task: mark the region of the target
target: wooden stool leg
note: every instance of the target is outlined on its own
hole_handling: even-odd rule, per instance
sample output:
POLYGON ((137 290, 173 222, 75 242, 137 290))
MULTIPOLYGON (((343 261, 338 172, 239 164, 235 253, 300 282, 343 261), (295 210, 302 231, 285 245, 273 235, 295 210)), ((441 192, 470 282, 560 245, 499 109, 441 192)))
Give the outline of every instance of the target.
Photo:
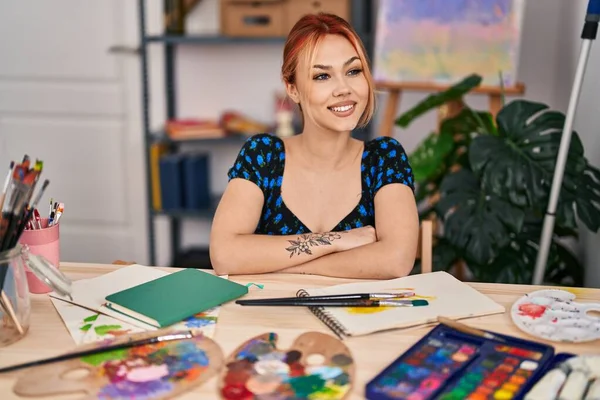
POLYGON ((400 100, 400 90, 390 90, 389 92, 384 114, 381 126, 382 125, 380 134, 384 136, 393 137, 393 129, 397 110, 398 104, 400 100))
POLYGON ((490 105, 489 103, 490 108, 490 112, 495 120, 496 117, 499 111, 501 110, 502 106, 502 98, 500 94, 490 94, 489 97, 490 105))
POLYGON ((433 255, 432 253, 433 249, 433 245, 432 241, 433 237, 433 225, 432 221, 426 220, 421 223, 421 240, 422 238, 421 247, 421 273, 428 273, 432 272, 433 267, 432 262, 433 255))

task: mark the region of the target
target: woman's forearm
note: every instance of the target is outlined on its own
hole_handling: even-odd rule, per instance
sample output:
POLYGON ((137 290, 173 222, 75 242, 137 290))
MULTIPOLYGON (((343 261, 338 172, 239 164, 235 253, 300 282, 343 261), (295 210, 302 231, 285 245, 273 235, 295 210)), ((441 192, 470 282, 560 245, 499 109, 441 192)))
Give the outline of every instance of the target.
POLYGON ((335 252, 343 250, 349 246, 350 236, 347 232, 329 232, 327 233, 314 233, 282 236, 274 235, 238 234, 212 238, 210 248, 211 262, 217 274, 257 274, 277 271, 306 263, 335 252))
POLYGON ((349 250, 327 255, 300 265, 284 269, 279 272, 286 273, 312 274, 346 278, 371 279, 392 279, 408 275, 414 266, 415 256, 396 244, 383 241, 373 243, 349 250))

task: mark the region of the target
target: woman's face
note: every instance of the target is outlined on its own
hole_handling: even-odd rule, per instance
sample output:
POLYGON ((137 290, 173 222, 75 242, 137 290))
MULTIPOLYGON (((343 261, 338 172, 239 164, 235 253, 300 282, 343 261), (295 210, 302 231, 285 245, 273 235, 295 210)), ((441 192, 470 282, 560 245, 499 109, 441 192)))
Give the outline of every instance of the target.
POLYGON ((315 50, 312 62, 305 57, 301 57, 296 72, 296 85, 288 85, 288 93, 293 100, 300 103, 304 114, 304 122, 305 128, 316 127, 336 132, 347 132, 355 129, 366 107, 369 96, 369 88, 368 83, 363 73, 362 63, 357 52, 349 41, 340 35, 327 35, 321 42, 315 50))

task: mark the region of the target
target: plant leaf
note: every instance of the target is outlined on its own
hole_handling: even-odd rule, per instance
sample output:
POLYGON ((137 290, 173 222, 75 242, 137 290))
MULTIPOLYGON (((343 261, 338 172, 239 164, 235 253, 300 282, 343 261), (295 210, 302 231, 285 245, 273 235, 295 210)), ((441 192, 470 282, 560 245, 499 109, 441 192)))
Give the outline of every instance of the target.
MULTIPOLYGON (((528 214, 521 230, 518 234, 511 233, 509 242, 500 252, 497 258, 487 265, 481 265, 469 261, 469 268, 477 280, 488 282, 523 284, 528 284, 532 282, 535 263, 539 250, 539 245, 542 229, 542 221, 528 214)), ((583 282, 583 268, 575 256, 559 242, 556 235, 551 244, 545 274, 545 283, 564 286, 581 286, 583 282)))
MULTIPOLYGON (((547 105, 523 100, 517 100, 510 103, 499 112, 497 119, 499 137, 483 135, 473 139, 469 149, 470 164, 474 171, 482 176, 483 185, 486 191, 492 192, 507 199, 516 206, 532 209, 542 215, 545 211, 548 200, 565 118, 564 114, 554 111, 549 111, 547 105)), ((564 175, 563 188, 574 192, 579 184, 579 179, 586 166, 582 144, 576 132, 573 133, 564 175)), ((574 224, 574 218, 570 218, 563 206, 560 217, 567 227, 574 224)))
POLYGON ((549 260, 548 265, 545 271, 545 276, 544 280, 548 284, 563 286, 575 286, 580 287, 584 285, 584 277, 585 273, 583 265, 579 261, 577 257, 568 249, 559 242, 554 241, 552 244, 549 255, 549 260))
POLYGON ((524 211, 514 206, 497 195, 485 193, 481 191, 477 178, 469 169, 462 169, 445 177, 441 185, 441 197, 436 207, 438 214, 444 221, 444 237, 454 246, 463 252, 465 259, 473 261, 478 264, 484 265, 492 261, 499 253, 500 249, 507 245, 510 239, 510 232, 520 232, 524 218, 524 211))
POLYGON ((600 171, 589 164, 580 178, 580 182, 574 191, 562 191, 557 208, 564 213, 569 213, 574 219, 575 207, 578 216, 590 231, 597 232, 600 228, 600 171))
POLYGON ((425 139, 409 157, 409 162, 412 168, 414 179, 416 184, 424 184, 425 182, 435 178, 444 172, 444 161, 446 157, 453 149, 454 145, 454 141, 451 135, 446 133, 440 132, 440 134, 433 132, 425 139))
POLYGON ((446 160, 446 165, 450 167, 460 166, 465 167, 469 167, 468 150, 473 137, 480 135, 497 135, 497 130, 492 115, 488 112, 479 112, 466 107, 456 116, 443 121, 440 127, 440 133, 444 133, 452 135, 455 144, 453 150, 448 156, 446 160))
POLYGON ((404 128, 408 126, 413 121, 420 116, 431 110, 436 108, 451 100, 458 99, 480 84, 482 80, 481 76, 474 74, 472 74, 444 91, 430 95, 422 101, 396 119, 395 124, 404 128))
POLYGON ((498 255, 490 264, 484 265, 469 262, 468 266, 477 281, 499 283, 522 284, 531 284, 533 277, 533 271, 538 250, 538 247, 532 242, 517 238, 513 235, 505 247, 501 249, 498 255))
POLYGON ((425 183, 420 185, 418 184, 416 185, 415 196, 417 203, 420 203, 427 198, 435 193, 439 190, 439 183, 441 182, 442 176, 441 176, 436 179, 425 183))
POLYGON ((443 238, 438 238, 437 242, 434 247, 432 256, 433 271, 448 271, 452 268, 454 264, 459 258, 459 254, 456 248, 449 242, 443 238))
POLYGON ((464 135, 466 140, 475 134, 485 134, 498 135, 497 130, 492 115, 488 112, 484 112, 476 111, 468 107, 466 107, 455 116, 444 120, 440 127, 440 132, 446 132, 453 135, 460 134, 464 135))

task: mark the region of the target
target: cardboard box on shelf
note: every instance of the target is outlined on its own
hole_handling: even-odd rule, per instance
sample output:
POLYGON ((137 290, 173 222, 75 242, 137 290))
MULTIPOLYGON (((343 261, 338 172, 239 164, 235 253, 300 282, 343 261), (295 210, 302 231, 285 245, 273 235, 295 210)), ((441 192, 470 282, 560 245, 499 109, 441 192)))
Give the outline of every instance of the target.
POLYGON ((337 15, 349 21, 350 17, 350 7, 349 0, 221 0, 221 33, 226 36, 237 37, 285 37, 297 21, 305 14, 321 12, 329 12, 337 15))
POLYGON ((349 0, 286 0, 285 3, 286 13, 286 35, 293 27, 296 22, 303 16, 307 14, 322 12, 332 13, 350 22, 350 7, 349 0))
POLYGON ((221 0, 221 31, 223 35, 235 37, 282 37, 286 35, 285 10, 285 0, 221 0))

